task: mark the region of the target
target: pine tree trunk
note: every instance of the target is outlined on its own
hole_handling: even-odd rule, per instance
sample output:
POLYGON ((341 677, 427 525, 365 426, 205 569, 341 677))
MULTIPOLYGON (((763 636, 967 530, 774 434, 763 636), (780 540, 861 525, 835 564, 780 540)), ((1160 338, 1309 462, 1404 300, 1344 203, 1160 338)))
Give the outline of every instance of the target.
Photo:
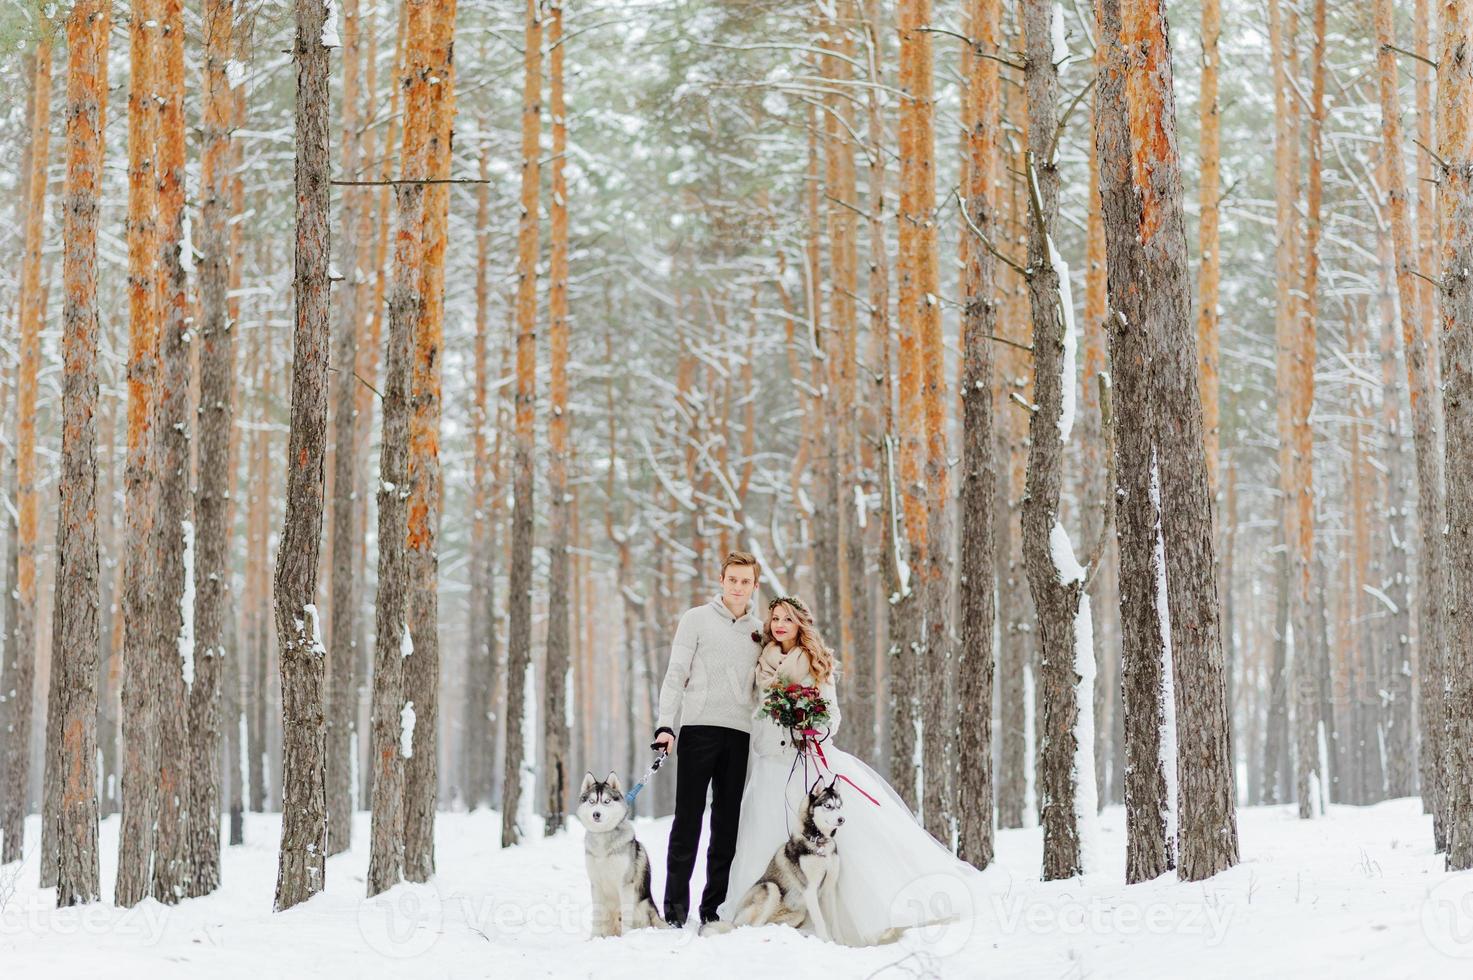
POLYGON ((160 509, 154 535, 158 579, 149 585, 158 603, 156 642, 159 746, 153 896, 162 903, 174 904, 187 895, 190 863, 190 810, 188 709, 194 662, 193 607, 185 608, 187 583, 192 586, 193 536, 190 459, 191 333, 186 317, 185 272, 183 267, 184 141, 184 32, 182 0, 162 0, 162 30, 159 49, 161 106, 159 141, 159 267, 160 316, 158 396, 154 406, 155 454, 160 509))
POLYGON ((1473 105, 1473 52, 1468 49, 1473 23, 1468 0, 1444 0, 1438 76, 1438 139, 1442 173, 1439 193, 1443 233, 1441 299, 1442 325, 1442 372, 1447 454, 1448 568, 1461 570, 1448 576, 1450 611, 1445 664, 1447 712, 1445 775, 1447 781, 1446 866, 1450 872, 1473 868, 1473 587, 1464 573, 1473 563, 1473 281, 1468 270, 1473 269, 1473 132, 1467 116, 1473 105))
POLYGON ((1132 181, 1132 144, 1129 111, 1131 61, 1121 13, 1133 0, 1107 0, 1097 8, 1104 60, 1099 78, 1096 128, 1100 158, 1100 190, 1107 257, 1112 384, 1116 402, 1116 485, 1119 550, 1125 752, 1126 881, 1133 883, 1152 879, 1177 866, 1176 807, 1167 785, 1175 783, 1175 760, 1164 757, 1169 642, 1168 624, 1163 621, 1167 598, 1160 592, 1165 573, 1159 508, 1159 455, 1153 414, 1164 409, 1153 403, 1144 295, 1136 287, 1146 270, 1143 244, 1136 236, 1142 218, 1132 181))
POLYGON ((892 708, 891 731, 894 782, 898 793, 913 810, 921 811, 929 829, 936 814, 924 812, 921 781, 924 747, 920 695, 928 676, 925 623, 929 524, 923 470, 928 433, 926 410, 927 343, 930 320, 939 315, 935 290, 928 289, 928 267, 934 271, 935 232, 930 220, 934 193, 930 36, 931 0, 903 0, 898 8, 900 38, 898 87, 901 91, 899 123, 900 183, 897 272, 898 282, 898 486, 908 551, 900 578, 900 599, 892 604, 892 635, 896 640, 891 665, 896 694, 892 708))
POLYGON ((995 541, 997 486, 994 446, 992 341, 997 319, 996 261, 990 249, 997 232, 996 135, 1000 127, 999 37, 1002 9, 1000 0, 973 0, 969 8, 969 28, 975 48, 964 51, 968 115, 965 166, 965 265, 963 269, 962 373, 961 386, 963 447, 960 499, 960 635, 957 647, 956 814, 958 821, 958 855, 980 869, 988 867, 994 856, 993 744, 992 726, 995 614, 995 541))
POLYGON ((1058 206, 1059 176, 1055 159, 1058 77, 1051 41, 1051 5, 1040 0, 1028 0, 1022 11, 1026 54, 1024 79, 1029 131, 1026 170, 1031 200, 1028 245, 1028 292, 1035 329, 1034 344, 1035 381, 1023 521, 1023 546, 1027 575, 1037 613, 1041 645, 1040 681, 1044 736, 1040 746, 1040 783, 1044 837, 1043 879, 1070 878, 1086 870, 1076 803, 1085 772, 1078 764, 1081 753, 1093 753, 1093 744, 1079 746, 1076 734, 1078 716, 1077 621, 1089 615, 1082 607, 1084 580, 1056 564, 1054 540, 1068 541, 1058 517, 1063 457, 1063 418, 1064 386, 1075 382, 1065 375, 1066 314, 1060 276, 1051 236, 1058 206))
POLYGON ((525 38, 521 146, 521 210, 518 232, 516 315, 516 373, 510 578, 509 599, 508 672, 502 810, 502 847, 515 845, 529 829, 517 823, 521 795, 534 793, 524 766, 524 701, 529 700, 525 689, 531 676, 531 597, 532 584, 534 420, 536 392, 536 263, 539 251, 539 220, 542 0, 527 0, 525 38))
POLYGON ((321 42, 326 13, 325 0, 297 0, 295 55, 298 71, 296 97, 296 233, 293 287, 296 308, 292 364, 292 388, 285 517, 277 552, 274 600, 280 662, 283 735, 282 831, 274 908, 281 912, 319 893, 324 888, 327 820, 325 792, 325 658, 318 613, 313 603, 322 533, 330 329, 329 322, 329 49, 321 42))
POLYGON ((1381 456, 1385 469, 1380 510, 1387 522, 1380 540, 1381 588, 1396 608, 1383 622, 1377 641, 1383 650, 1381 673, 1387 693, 1382 720, 1387 768, 1387 795, 1394 799, 1415 793, 1417 750, 1413 722, 1412 668, 1407 506, 1406 439, 1400 408, 1405 380, 1398 366, 1395 295, 1390 237, 1383 222, 1378 223, 1380 368, 1382 389, 1381 456))
MULTIPOLYGON (((883 55, 879 48, 880 0, 863 0, 863 28, 870 86, 866 86, 866 164, 868 171, 869 246, 866 289, 868 304, 868 347, 872 381, 863 405, 867 448, 872 459, 870 481, 878 488, 881 504, 874 530, 869 533, 879 560, 881 596, 886 597, 897 594, 892 546, 888 537, 894 522, 887 487, 884 440, 893 422, 890 373, 890 350, 891 342, 889 276, 885 216, 885 147, 888 142, 878 89, 882 82, 883 55)), ((874 758, 880 772, 888 772, 889 754, 882 752, 879 719, 882 686, 875 660, 876 637, 890 660, 888 636, 881 635, 881 622, 874 622, 866 632, 855 626, 860 645, 856 650, 850 683, 850 701, 858 710, 854 720, 846 722, 846 733, 854 752, 862 758, 874 758)))
POLYGON ((225 71, 232 47, 236 11, 233 0, 211 0, 205 6, 204 125, 200 185, 200 377, 196 550, 194 563, 195 675, 189 703, 191 823, 190 896, 210 895, 220 884, 221 729, 224 724, 233 775, 230 794, 233 826, 240 811, 239 672, 235 645, 227 643, 227 619, 231 610, 232 489, 235 471, 232 443, 235 391, 234 325, 227 298, 233 260, 227 231, 230 144, 233 101, 225 71), (222 675, 229 711, 222 710, 222 675))
POLYGON ((271 376, 268 371, 274 331, 269 327, 257 333, 252 358, 258 366, 252 390, 257 401, 255 414, 258 425, 252 450, 253 461, 247 472, 260 474, 258 485, 246 480, 246 492, 250 505, 246 609, 249 628, 250 660, 247 671, 250 715, 248 760, 250 809, 254 812, 264 812, 268 799, 266 709, 268 699, 267 672, 269 638, 265 595, 269 553, 268 541, 270 509, 268 497, 257 487, 273 485, 268 430, 260 423, 266 418, 261 402, 271 376))
MULTIPOLYGON (((1108 539, 1101 537, 1113 511, 1113 489, 1107 486, 1109 478, 1100 394, 1100 377, 1109 371, 1105 354, 1108 298, 1103 215, 1099 190, 1100 155, 1097 140, 1090 140, 1087 202, 1085 287, 1081 395, 1078 498, 1081 502, 1080 524, 1083 541, 1108 549, 1108 539)), ((1108 800, 1112 766, 1112 736, 1115 704, 1120 691, 1118 664, 1101 624, 1094 631, 1094 654, 1099 667, 1093 695, 1096 726, 1094 746, 1097 802, 1101 809, 1108 800)), ((1102 574, 1095 575, 1088 585, 1091 607, 1102 621, 1113 606, 1119 608, 1112 590, 1108 592, 1110 563, 1102 557, 1102 574)), ((1098 130, 1098 82, 1092 92, 1089 133, 1098 130)), ((1094 60, 1096 77, 1103 73, 1105 46, 1096 45, 1094 60)))
MULTIPOLYGON (((440 670, 436 540, 438 535, 442 495, 439 449, 445 277, 444 272, 448 214, 448 184, 428 185, 424 197, 423 236, 420 250, 422 303, 416 325, 411 380, 409 491, 406 537, 409 583, 409 627, 415 650, 404 665, 405 702, 413 704, 415 719, 412 753, 405 761, 405 878, 415 882, 428 881, 434 871, 434 819, 438 778, 438 691, 440 670)), ((453 40, 456 0, 436 0, 432 7, 431 35, 424 79, 427 90, 427 142, 424 148, 426 175, 441 182, 449 177, 454 110, 453 40)))
MULTIPOLYGON (((1261 803, 1276 804, 1287 800, 1289 751, 1288 730, 1288 657, 1289 635, 1289 562, 1286 548, 1278 560, 1276 577, 1278 588, 1275 607, 1273 660, 1268 672, 1266 727, 1263 753, 1261 803)), ((1276 536, 1281 544, 1283 531, 1281 526, 1276 536)))
POLYGON ((78 0, 68 17, 67 169, 63 229, 63 330, 62 435, 56 590, 58 607, 66 612, 53 623, 59 641, 54 645, 53 678, 57 695, 59 746, 57 833, 57 903, 59 908, 100 900, 96 780, 99 571, 95 492, 98 324, 96 237, 104 151, 103 128, 107 82, 108 7, 99 0, 78 0))
MULTIPOLYGON (((825 128, 826 182, 831 199, 828 218, 830 258, 835 287, 831 294, 831 317, 837 332, 836 357, 831 359, 835 382, 834 444, 836 457, 836 491, 834 495, 841 552, 838 557, 838 607, 833 611, 839 628, 838 643, 847 678, 862 670, 872 648, 873 629, 870 605, 862 583, 866 582, 864 544, 866 518, 860 473, 859 422, 857 414, 858 328, 857 236, 859 207, 852 135, 857 129, 850 99, 830 94, 825 128)), ((840 3, 826 20, 827 42, 841 57, 824 58, 824 72, 840 86, 852 85, 851 61, 855 53, 850 31, 856 12, 852 3, 840 3)), ((871 707, 858 699, 863 691, 851 682, 846 684, 844 712, 847 722, 851 707, 871 707)), ((873 710, 854 711, 854 719, 866 732, 873 728, 873 710)), ((747 399, 747 438, 753 438, 753 399, 747 399)), ((751 386, 750 362, 742 366, 748 391, 751 386)), ((744 484, 749 481, 751 452, 746 453, 749 463, 744 484)))
MULTIPOLYGON (((1212 501, 1203 441, 1203 420, 1194 336, 1181 177, 1175 130, 1176 108, 1163 0, 1130 0, 1120 24, 1119 40, 1131 54, 1125 84, 1130 140, 1130 176, 1135 206, 1134 240, 1139 250, 1137 317, 1126 314, 1125 323, 1144 334, 1143 361, 1151 366, 1150 391, 1144 405, 1150 411, 1159 483, 1156 503, 1160 522, 1157 560, 1164 580, 1171 689, 1164 707, 1174 714, 1177 750, 1175 781, 1177 792, 1178 878, 1197 881, 1237 864, 1238 853, 1230 735, 1217 587, 1212 501)), ((1113 20, 1115 0, 1104 0, 1102 24, 1113 20)))
MULTIPOLYGON (((491 720, 493 711, 494 653, 498 643, 494 613, 496 533, 492 499, 500 500, 499 481, 492 480, 493 463, 488 442, 490 372, 489 337, 490 192, 488 182, 477 186, 475 301, 476 316, 474 400, 472 411, 473 469, 473 507, 469 643, 467 647, 467 682, 464 715, 466 765, 462 777, 465 802, 470 810, 491 803, 494 730, 491 720)), ((483 182, 489 179, 490 143, 483 141, 479 156, 479 177, 483 182)), ((496 444, 499 450, 501 431, 497 425, 496 444)))
MULTIPOLYGON (((954 767, 948 756, 954 730, 948 719, 947 707, 952 695, 949 677, 952 658, 951 610, 952 540, 952 509, 947 431, 947 404, 940 304, 939 258, 936 223, 928 218, 920 224, 918 309, 924 370, 923 391, 926 454, 924 474, 927 530, 924 561, 918 565, 924 621, 923 656, 923 817, 928 832, 949 845, 953 837, 954 795, 951 776, 954 767)), ((930 215, 935 211, 935 181, 931 33, 917 31, 914 38, 917 49, 916 87, 910 91, 917 109, 914 139, 921 155, 916 170, 911 216, 930 215)), ((932 18, 929 0, 919 0, 925 9, 918 12, 917 27, 929 27, 932 18)))
POLYGON ((419 714, 408 693, 408 659, 417 653, 411 617, 410 595, 414 584, 409 535, 413 414, 412 394, 416 335, 426 306, 426 205, 431 123, 430 63, 434 56, 436 0, 419 0, 406 5, 406 42, 402 78, 406 109, 401 183, 395 186, 394 274, 386 348, 378 505, 378 585, 372 715, 374 772, 372 795, 372 838, 367 892, 370 897, 398 884, 407 873, 408 775, 419 714))
POLYGON ((130 19, 131 57, 129 115, 128 276, 130 349, 128 367, 128 419, 125 506, 126 540, 121 611, 124 631, 122 702, 123 775, 120 845, 114 902, 129 908, 150 893, 156 824, 159 741, 155 609, 152 584, 157 581, 155 530, 157 511, 154 414, 158 371, 159 294, 155 269, 159 258, 157 212, 159 114, 156 105, 158 53, 158 0, 135 0, 130 19))
POLYGON ((38 514, 35 419, 39 369, 43 295, 41 276, 49 154, 52 70, 52 26, 44 23, 34 56, 25 214, 24 247, 21 266, 19 323, 20 329, 15 409, 16 448, 12 458, 17 517, 13 523, 6 626, 8 632, 0 694, 3 698, 4 778, 0 807, 0 865, 22 859, 29 787, 36 639, 36 561, 38 514))
POLYGON ((1419 705, 1421 709, 1421 752, 1431 760, 1424 767, 1423 798, 1434 819, 1434 843, 1439 852, 1446 847, 1444 775, 1438 762, 1443 758, 1442 734, 1446 720, 1443 699, 1447 566, 1445 536, 1440 532, 1445 524, 1443 462, 1438 451, 1439 405, 1436 392, 1435 370, 1425 337, 1414 316, 1419 307, 1402 143, 1392 0, 1375 0, 1374 10, 1382 126, 1382 150, 1385 155, 1387 201, 1396 267, 1402 332, 1411 403, 1413 445, 1416 458, 1420 547, 1418 551, 1419 615, 1419 705))
POLYGON ((568 484, 569 425, 567 368, 569 339, 567 182, 564 173, 567 137, 564 93, 563 0, 550 0, 547 31, 552 139, 550 198, 550 258, 548 274, 550 381, 548 488, 550 499, 550 568, 545 685, 543 778, 546 786, 545 833, 549 837, 563 829, 572 776, 569 770, 570 733, 567 721, 567 696, 572 684, 570 653, 569 491, 568 484))
MULTIPOLYGON (((339 287, 341 300, 332 357, 334 365, 333 448, 333 497, 331 511, 331 615, 327 725, 327 762, 328 856, 346 851, 352 843, 351 777, 357 705, 354 676, 358 652, 356 643, 358 530, 357 525, 358 444, 356 399, 359 382, 356 375, 358 332, 362 319, 363 270, 359 264, 358 234, 361 211, 368 207, 368 190, 346 187, 343 196, 343 212, 338 265, 344 277, 339 287)), ((359 127, 359 59, 360 14, 358 0, 347 0, 344 6, 343 61, 341 171, 345 180, 359 179, 360 138, 359 127)))

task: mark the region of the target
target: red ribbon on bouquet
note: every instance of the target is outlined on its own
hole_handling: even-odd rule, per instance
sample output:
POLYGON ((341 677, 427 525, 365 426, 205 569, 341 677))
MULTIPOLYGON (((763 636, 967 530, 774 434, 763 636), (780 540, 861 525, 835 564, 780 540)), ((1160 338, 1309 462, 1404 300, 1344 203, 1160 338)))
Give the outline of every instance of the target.
POLYGON ((806 748, 811 746, 822 766, 835 779, 842 780, 855 788, 858 792, 875 805, 879 807, 880 803, 846 775, 833 773, 822 750, 820 741, 817 737, 819 732, 812 728, 799 729, 799 734, 804 736, 803 743, 806 748))

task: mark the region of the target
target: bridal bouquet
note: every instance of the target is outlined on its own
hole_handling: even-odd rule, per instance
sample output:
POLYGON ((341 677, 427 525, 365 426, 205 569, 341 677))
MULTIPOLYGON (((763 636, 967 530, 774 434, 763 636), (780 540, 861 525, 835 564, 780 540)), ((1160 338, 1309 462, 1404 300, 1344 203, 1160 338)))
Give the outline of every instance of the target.
POLYGON ((792 683, 785 685, 775 685, 769 688, 762 703, 759 713, 784 728, 803 732, 827 725, 829 718, 829 706, 817 688, 792 683))

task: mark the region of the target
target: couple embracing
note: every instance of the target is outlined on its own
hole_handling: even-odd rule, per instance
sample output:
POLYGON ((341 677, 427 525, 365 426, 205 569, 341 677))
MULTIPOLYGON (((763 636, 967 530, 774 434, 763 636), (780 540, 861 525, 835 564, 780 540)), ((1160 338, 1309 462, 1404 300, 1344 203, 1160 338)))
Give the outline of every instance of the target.
POLYGON ((833 840, 840 856, 832 887, 823 890, 823 920, 832 939, 850 945, 870 945, 895 939, 904 928, 949 919, 956 890, 976 882, 979 873, 930 836, 895 792, 868 764, 832 745, 840 723, 835 658, 816 628, 811 610, 793 595, 774 598, 758 613, 754 600, 762 571, 754 555, 733 551, 721 562, 719 594, 681 617, 660 694, 655 743, 678 756, 675 812, 668 845, 663 917, 673 926, 683 926, 689 916, 689 891, 709 788, 711 807, 705 886, 698 909, 701 924, 732 921, 747 890, 765 876, 774 855, 801 830, 812 792, 841 797, 843 818, 833 840), (762 705, 774 688, 783 689, 816 688, 829 710, 821 731, 784 726, 763 713, 762 705))

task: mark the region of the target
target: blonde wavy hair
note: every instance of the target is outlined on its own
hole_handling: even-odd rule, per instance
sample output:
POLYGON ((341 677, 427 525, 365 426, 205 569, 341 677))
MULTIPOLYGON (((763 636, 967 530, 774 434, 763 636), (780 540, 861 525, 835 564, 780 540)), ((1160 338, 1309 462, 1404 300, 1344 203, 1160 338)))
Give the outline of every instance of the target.
POLYGON ((838 673, 833 651, 825 644, 811 612, 803 601, 795 596, 779 596, 770 601, 767 613, 761 630, 754 633, 752 637, 764 647, 775 640, 771 632, 771 622, 774 610, 780 605, 786 607, 798 624, 796 644, 806 652, 816 684, 828 683, 838 673))

